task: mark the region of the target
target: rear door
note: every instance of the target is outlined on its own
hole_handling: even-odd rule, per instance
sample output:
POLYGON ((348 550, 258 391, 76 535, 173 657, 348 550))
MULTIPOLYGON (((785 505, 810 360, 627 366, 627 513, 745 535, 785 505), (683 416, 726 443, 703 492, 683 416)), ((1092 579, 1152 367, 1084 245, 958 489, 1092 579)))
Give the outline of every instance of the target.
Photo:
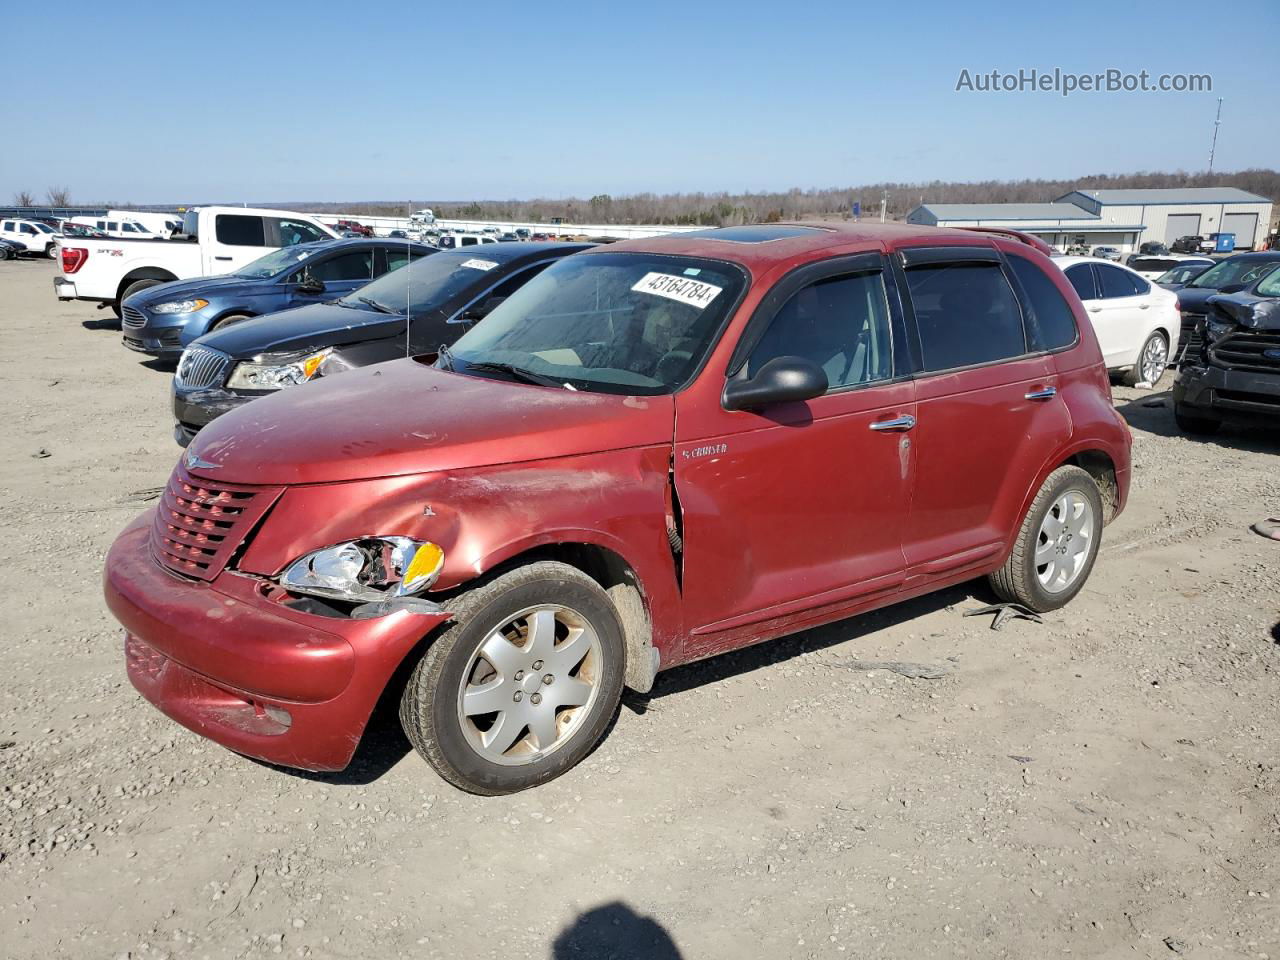
POLYGON ((254 214, 237 214, 220 212, 212 215, 213 223, 210 228, 201 222, 200 246, 204 255, 204 271, 207 276, 229 273, 270 251, 278 245, 269 241, 267 218, 254 214))
POLYGON ((766 296, 744 332, 728 372, 732 377, 745 367, 749 376, 774 357, 799 355, 824 369, 830 389, 817 399, 751 411, 699 411, 698 417, 681 417, 682 394, 677 397, 674 487, 682 507, 684 599, 691 651, 695 656, 732 646, 767 623, 895 590, 903 579, 902 533, 910 501, 914 389, 893 280, 878 253, 808 265, 787 276, 766 296))
POLYGON ((930 248, 904 249, 901 258, 912 331, 917 339, 920 371, 916 380, 917 424, 913 432, 917 470, 903 542, 909 586, 962 572, 1002 554, 1019 519, 1017 515, 1032 479, 1070 434, 1070 419, 1058 390, 1057 372, 1015 288, 1021 290, 996 248, 930 248))
POLYGON ((1104 361, 1109 368, 1129 365, 1134 362, 1150 324, 1149 284, 1132 273, 1113 265, 1098 263, 1093 265, 1100 297, 1094 304, 1086 304, 1087 308, 1092 307, 1091 315, 1104 361))

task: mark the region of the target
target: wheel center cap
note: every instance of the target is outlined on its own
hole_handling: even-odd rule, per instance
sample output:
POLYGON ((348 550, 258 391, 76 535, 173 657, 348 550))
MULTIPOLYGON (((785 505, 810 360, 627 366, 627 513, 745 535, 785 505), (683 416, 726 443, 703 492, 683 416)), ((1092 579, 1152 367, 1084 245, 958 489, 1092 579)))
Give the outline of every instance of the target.
POLYGON ((542 679, 540 674, 532 672, 527 672, 523 679, 520 681, 519 686, 525 693, 530 694, 537 691, 542 684, 542 679))

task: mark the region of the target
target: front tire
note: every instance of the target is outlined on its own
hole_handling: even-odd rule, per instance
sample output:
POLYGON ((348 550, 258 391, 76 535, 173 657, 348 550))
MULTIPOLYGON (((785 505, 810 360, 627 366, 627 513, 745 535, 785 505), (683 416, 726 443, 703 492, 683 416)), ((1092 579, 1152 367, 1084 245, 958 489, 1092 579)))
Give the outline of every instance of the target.
POLYGON ((1169 359, 1169 344, 1163 333, 1156 331, 1151 334, 1144 343, 1138 355, 1135 365, 1125 376, 1126 385, 1133 387, 1142 382, 1150 383, 1153 388, 1167 368, 1169 359))
POLYGON ((551 560, 516 568, 448 602, 454 619, 423 655, 401 695, 400 720, 412 745, 442 777, 467 792, 484 795, 508 794, 540 785, 566 772, 589 754, 610 725, 620 700, 625 670, 625 646, 618 614, 601 585, 573 567, 551 560))
POLYGON ((208 332, 216 331, 251 318, 245 314, 232 314, 219 319, 210 326, 208 332))
POLYGON ((1081 468, 1067 465, 1054 470, 1045 481, 1024 518, 1012 550, 1003 567, 989 576, 990 585, 1003 600, 1019 603, 1037 612, 1047 612, 1065 606, 1082 588, 1092 569, 1100 545, 1103 516, 1102 498, 1093 477, 1081 468))
POLYGON ((1210 436, 1217 433, 1222 424, 1221 420, 1215 418, 1202 416, 1191 413, 1183 406, 1175 404, 1174 409, 1175 422, 1182 431, 1188 434, 1199 436, 1210 436))

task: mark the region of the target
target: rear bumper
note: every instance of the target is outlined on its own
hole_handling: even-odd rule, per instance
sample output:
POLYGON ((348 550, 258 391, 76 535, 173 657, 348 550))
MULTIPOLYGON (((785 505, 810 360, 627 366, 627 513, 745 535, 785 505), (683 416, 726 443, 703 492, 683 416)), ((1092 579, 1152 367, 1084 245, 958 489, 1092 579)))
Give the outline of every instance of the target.
POLYGON ((109 608, 126 629, 126 665, 130 682, 149 702, 182 725, 237 752, 272 763, 311 770, 341 770, 348 764, 380 695, 407 652, 449 615, 400 612, 366 621, 319 616, 288 608, 264 595, 257 580, 226 572, 210 583, 185 580, 167 572, 152 557, 149 540, 152 512, 141 516, 118 537, 107 557, 103 587, 109 608))
POLYGON ((1180 369, 1172 389, 1174 403, 1179 406, 1191 407, 1220 417, 1234 419, 1252 419, 1263 418, 1280 422, 1280 372, 1270 373, 1228 370, 1214 366, 1184 366, 1180 369))
POLYGON ((65 301, 79 299, 75 282, 62 276, 58 276, 53 279, 54 288, 57 299, 65 301))

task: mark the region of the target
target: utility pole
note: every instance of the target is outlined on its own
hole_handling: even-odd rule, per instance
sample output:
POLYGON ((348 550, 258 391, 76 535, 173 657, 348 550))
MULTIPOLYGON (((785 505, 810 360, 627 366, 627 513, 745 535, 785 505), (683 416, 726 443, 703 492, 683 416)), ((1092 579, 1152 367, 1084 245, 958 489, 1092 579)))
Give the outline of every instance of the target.
POLYGON ((886 218, 887 198, 888 191, 885 188, 882 193, 882 198, 880 218, 880 222, 884 223, 886 218))
POLYGON ((1221 121, 1221 114, 1223 98, 1218 98, 1217 114, 1214 122, 1208 168, 1208 173, 1212 173, 1214 163, 1216 148, 1216 142, 1221 121))

